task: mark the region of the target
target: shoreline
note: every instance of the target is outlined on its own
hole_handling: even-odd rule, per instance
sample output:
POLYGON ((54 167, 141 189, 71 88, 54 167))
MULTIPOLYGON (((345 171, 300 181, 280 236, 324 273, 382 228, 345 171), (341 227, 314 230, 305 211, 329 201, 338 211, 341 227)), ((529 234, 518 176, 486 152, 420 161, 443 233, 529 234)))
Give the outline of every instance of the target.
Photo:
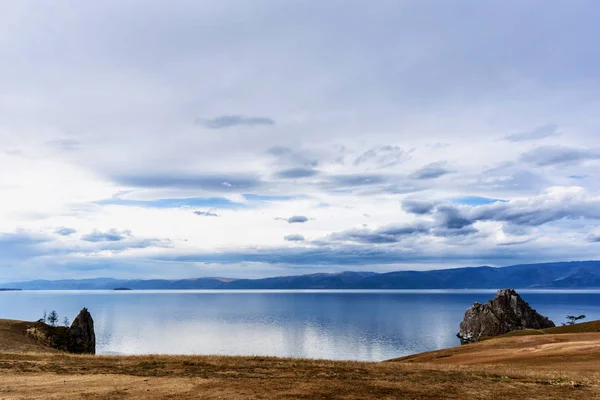
POLYGON ((600 398, 600 321, 585 322, 577 329, 599 331, 574 333, 520 332, 527 335, 507 335, 471 344, 379 362, 350 361, 252 356, 168 355, 74 355, 43 347, 24 336, 24 331, 29 323, 15 320, 0 320, 0 399, 30 398, 41 399, 48 397, 69 399, 86 398, 116 399, 125 398, 230 398, 265 399, 316 398, 334 399, 399 398, 423 399, 490 398, 600 398))
MULTIPOLYGON (((494 293, 503 288, 499 287, 497 288, 464 288, 460 289, 450 288, 442 289, 438 288, 422 289, 305 289, 301 288, 291 289, 235 289, 225 288, 221 289, 217 288, 211 289, 17 289, 4 289, 0 288, 0 292, 90 292, 123 293, 184 293, 188 292, 193 293, 299 293, 494 293)), ((520 293, 600 293, 600 287, 582 288, 564 288, 560 289, 554 288, 517 288, 513 288, 520 293)))

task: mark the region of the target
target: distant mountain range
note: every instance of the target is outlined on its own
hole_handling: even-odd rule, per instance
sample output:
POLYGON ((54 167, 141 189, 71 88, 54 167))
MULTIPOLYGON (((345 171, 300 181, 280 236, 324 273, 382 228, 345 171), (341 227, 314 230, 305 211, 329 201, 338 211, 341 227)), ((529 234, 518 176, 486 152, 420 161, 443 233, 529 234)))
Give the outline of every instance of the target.
POLYGON ((124 280, 108 278, 69 280, 38 280, 23 282, 14 282, 0 286, 30 290, 96 290, 131 289, 135 290, 154 289, 485 289, 508 288, 548 288, 552 289, 575 288, 600 288, 600 261, 574 261, 537 264, 526 264, 503 267, 492 267, 488 266, 422 271, 401 271, 385 273, 363 272, 320 273, 307 275, 278 277, 259 279, 205 278, 171 280, 124 280))

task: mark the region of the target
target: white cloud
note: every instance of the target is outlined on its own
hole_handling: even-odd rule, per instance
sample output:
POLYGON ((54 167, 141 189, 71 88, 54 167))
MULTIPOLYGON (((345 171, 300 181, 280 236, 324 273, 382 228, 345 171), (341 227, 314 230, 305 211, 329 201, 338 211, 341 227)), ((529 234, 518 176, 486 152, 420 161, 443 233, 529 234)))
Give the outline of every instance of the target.
MULTIPOLYGON (((502 264, 509 250, 515 261, 535 259, 541 253, 550 258, 599 257, 594 237, 600 190, 598 153, 600 69, 594 38, 600 33, 594 14, 597 4, 482 3, 466 9, 448 1, 429 8, 420 2, 344 3, 276 2, 272 0, 213 2, 152 3, 145 6, 114 1, 69 3, 60 0, 47 5, 25 0, 0 4, 0 94, 0 248, 13 248, 11 263, 0 261, 0 278, 118 275, 122 276, 275 275, 303 256, 311 262, 335 254, 339 262, 328 264, 329 271, 355 267, 355 260, 364 260, 361 269, 405 268, 441 260, 458 266, 479 261, 502 264), (369 238, 389 238, 388 226, 413 226, 421 219, 431 225, 396 242, 364 244, 369 238), (132 232, 123 240, 93 242, 82 239, 93 233, 132 232), (358 249, 325 240, 342 231, 367 247, 358 249), (452 204, 458 198, 504 199, 509 202, 477 206, 452 204), (200 252, 217 261, 177 262, 177 256, 200 252), (450 235, 460 216, 474 222, 458 235, 450 235), (287 224, 275 219, 306 215, 308 223, 287 224), (372 266, 365 255, 370 250, 378 254, 372 266), (219 218, 202 218, 193 212, 216 214, 219 218), (124 266, 112 270, 106 258, 124 266), (16 243, 14 237, 38 239, 16 243), (445 215, 434 208, 446 204, 445 215)), ((308 262, 292 270, 299 273, 312 270, 308 262)))

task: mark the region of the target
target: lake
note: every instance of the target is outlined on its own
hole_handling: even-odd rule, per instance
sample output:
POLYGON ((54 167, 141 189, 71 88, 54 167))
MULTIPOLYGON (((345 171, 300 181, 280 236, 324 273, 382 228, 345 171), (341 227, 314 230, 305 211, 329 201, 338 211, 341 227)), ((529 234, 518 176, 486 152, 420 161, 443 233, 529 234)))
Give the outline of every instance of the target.
MULTIPOLYGON (((142 354, 146 353, 183 354, 258 355, 377 361, 415 353, 460 345, 456 335, 465 311, 474 301, 485 302, 493 297, 495 290, 463 290, 335 291, 189 291, 40 291, 0 292, 0 318, 34 320, 41 318, 44 311, 57 310, 61 321, 65 315, 72 321, 82 307, 88 307, 95 321, 98 354, 142 354)), ((535 309, 559 325, 567 314, 586 314, 587 320, 600 319, 600 291, 542 291, 520 290, 520 294, 535 309)))

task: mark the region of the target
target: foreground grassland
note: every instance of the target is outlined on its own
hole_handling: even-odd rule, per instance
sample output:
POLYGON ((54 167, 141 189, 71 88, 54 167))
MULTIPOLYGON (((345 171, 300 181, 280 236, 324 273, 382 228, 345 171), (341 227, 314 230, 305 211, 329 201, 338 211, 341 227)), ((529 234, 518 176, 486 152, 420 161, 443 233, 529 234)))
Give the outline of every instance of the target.
POLYGON ((462 399, 600 399, 600 333, 594 331, 560 334, 537 332, 537 335, 499 338, 465 346, 378 363, 374 363, 256 357, 180 356, 76 356, 45 349, 28 340, 23 334, 26 324, 17 321, 0 320, 0 399, 80 399, 136 399, 157 398, 166 399, 191 398, 224 399, 462 399))

